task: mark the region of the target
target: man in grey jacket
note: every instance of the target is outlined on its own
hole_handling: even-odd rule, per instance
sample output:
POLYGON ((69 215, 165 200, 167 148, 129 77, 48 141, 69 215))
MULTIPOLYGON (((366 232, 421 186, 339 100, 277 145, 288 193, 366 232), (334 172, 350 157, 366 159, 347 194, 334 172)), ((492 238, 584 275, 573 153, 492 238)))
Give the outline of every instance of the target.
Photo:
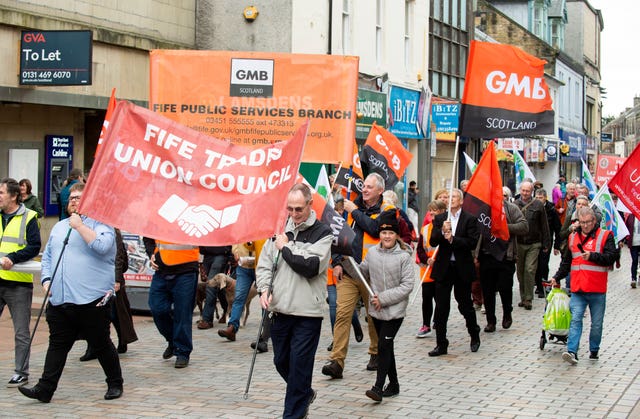
POLYGON ((317 220, 315 212, 311 209, 312 197, 309 187, 303 184, 295 184, 290 191, 287 200, 288 218, 284 233, 276 235, 264 245, 256 269, 256 282, 262 307, 271 313, 271 337, 273 345, 275 367, 287 384, 284 406, 283 418, 304 418, 317 393, 311 388, 314 360, 320 336, 326 298, 327 273, 333 237, 331 228, 317 220))

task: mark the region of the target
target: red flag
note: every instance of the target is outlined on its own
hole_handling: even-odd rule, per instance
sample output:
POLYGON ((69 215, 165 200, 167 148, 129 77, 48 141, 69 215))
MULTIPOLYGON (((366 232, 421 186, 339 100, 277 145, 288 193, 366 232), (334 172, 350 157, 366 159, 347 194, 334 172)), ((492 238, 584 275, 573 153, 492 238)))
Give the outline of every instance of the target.
POLYGON ((347 256, 352 254, 352 243, 355 238, 355 233, 342 216, 332 207, 327 203, 323 196, 318 193, 306 180, 302 175, 298 174, 296 182, 305 184, 310 187, 312 194, 312 209, 315 211, 317 219, 331 228, 333 234, 332 253, 339 253, 347 256))
POLYGON ((104 141, 109 124, 116 106, 115 89, 113 87, 111 94, 106 111, 106 112, 98 142, 94 156, 94 158, 97 157, 99 151, 104 141))
POLYGON ((503 201, 502 181, 493 141, 490 141, 471 178, 463 202, 463 210, 475 216, 480 226, 480 230, 493 255, 499 260, 503 259, 509 235, 503 201))
POLYGON ((217 246, 269 237, 282 229, 287 215, 285 210, 287 193, 294 183, 304 145, 308 124, 301 126, 290 140, 254 148, 243 147, 208 136, 148 110, 121 100, 117 105, 102 149, 91 172, 80 207, 80 213, 126 231, 175 243, 217 246))
MULTIPOLYGON (((354 140, 353 145, 354 150, 351 164, 346 167, 343 165, 338 171, 335 177, 335 183, 343 186, 347 188, 351 187, 350 192, 355 192, 361 195, 364 179, 357 145, 354 140)), ((351 199, 348 195, 346 199, 351 199)))
POLYGON ((639 144, 618 170, 612 179, 608 183, 610 191, 616 194, 622 202, 634 215, 638 219, 640 219, 640 146, 639 144))
POLYGON ((465 84, 463 95, 459 131, 461 136, 489 138, 549 134, 554 134, 554 114, 552 102, 544 77, 544 66, 546 61, 528 54, 515 46, 475 41, 471 41, 465 84))
POLYGON ((374 122, 366 141, 362 153, 362 163, 368 167, 370 173, 374 172, 379 174, 385 179, 386 189, 392 189, 398 181, 411 161, 413 156, 392 133, 379 126, 374 122))

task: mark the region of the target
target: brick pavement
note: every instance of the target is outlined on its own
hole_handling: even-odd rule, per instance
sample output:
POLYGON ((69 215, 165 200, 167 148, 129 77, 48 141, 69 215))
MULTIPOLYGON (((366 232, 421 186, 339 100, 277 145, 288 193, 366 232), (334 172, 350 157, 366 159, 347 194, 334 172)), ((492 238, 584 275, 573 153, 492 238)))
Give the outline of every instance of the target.
MULTIPOLYGON (((419 298, 409 310, 396 342, 401 394, 376 405, 363 394, 374 383, 375 373, 366 371, 368 340, 358 343, 352 339, 343 380, 330 380, 319 372, 328 355, 326 348, 330 341, 328 318, 325 322, 315 365, 314 385, 319 395, 311 409, 310 417, 363 418, 410 418, 533 417, 547 418, 568 417, 640 417, 639 349, 640 289, 630 290, 628 278, 629 255, 625 248, 622 259, 623 269, 611 274, 601 358, 596 362, 588 361, 586 336, 581 340, 580 365, 573 367, 561 361, 562 346, 548 343, 544 350, 538 349, 544 300, 536 299, 531 313, 515 307, 513 328, 490 334, 481 333, 482 345, 478 353, 471 353, 463 319, 454 308, 450 319, 449 355, 431 359, 426 354, 435 344, 435 338, 417 339, 413 336, 420 322, 419 298)), ((125 381, 125 392, 121 399, 108 402, 102 399, 106 388, 102 371, 96 361, 81 363, 77 360, 84 350, 84 343, 74 345, 58 389, 51 403, 44 404, 27 399, 16 390, 0 386, 0 417, 25 417, 48 416, 69 418, 92 417, 135 418, 209 418, 272 418, 281 415, 285 385, 272 366, 272 352, 258 355, 248 399, 243 398, 252 353, 249 344, 257 332, 259 310, 256 299, 247 327, 239 331, 237 342, 228 342, 217 336, 216 329, 201 331, 194 328, 195 349, 188 369, 173 369, 173 362, 160 359, 165 346, 149 317, 137 316, 135 320, 140 341, 130 345, 128 353, 121 357, 125 381)), ((13 373, 13 337, 10 318, 6 309, 0 321, 0 379, 7 381, 13 373)), ((32 353, 30 386, 34 385, 42 369, 46 347, 46 322, 41 322, 32 353)), ((478 311, 481 327, 487 323, 478 311)), ((557 266, 557 258, 552 257, 552 266, 557 266)), ((514 302, 519 298, 514 290, 514 302)))

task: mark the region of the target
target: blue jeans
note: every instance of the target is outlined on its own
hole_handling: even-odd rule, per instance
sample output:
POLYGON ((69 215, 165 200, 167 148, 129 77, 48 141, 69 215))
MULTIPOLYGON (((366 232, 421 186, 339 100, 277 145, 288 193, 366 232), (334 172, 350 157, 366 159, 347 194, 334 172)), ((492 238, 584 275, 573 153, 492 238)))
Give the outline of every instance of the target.
POLYGON ((15 334, 14 338, 15 356, 15 373, 27 377, 29 374, 29 359, 30 353, 29 346, 30 334, 29 327, 31 316, 31 309, 33 289, 27 287, 19 286, 10 287, 0 286, 0 313, 1 315, 6 304, 8 307, 12 318, 15 334))
POLYGON ((606 305, 606 293, 594 293, 572 292, 570 300, 571 321, 567 345, 567 351, 577 354, 579 348, 580 338, 582 333, 583 319, 586 308, 588 305, 591 317, 591 327, 589 337, 589 351, 599 351, 602 334, 603 321, 606 305))
POLYGON ((232 325, 236 333, 240 325, 240 320, 250 288, 256 280, 254 269, 245 268, 238 266, 236 269, 236 283, 235 294, 228 325, 232 325))
MULTIPOLYGON (((337 298, 337 292, 336 285, 327 285, 329 310, 331 327, 333 333, 334 326, 336 318, 337 298)), ((357 310, 354 310, 352 318, 352 325, 354 328, 361 327, 360 324, 357 310)))
POLYGON ((278 373, 287 382, 283 418, 303 418, 313 393, 311 387, 315 356, 321 332, 322 318, 307 317, 286 315, 278 313, 273 315, 271 329, 271 336, 274 353, 274 364, 278 373))
POLYGON ((192 337, 192 320, 195 303, 195 296, 197 285, 197 270, 192 272, 173 275, 167 275, 157 272, 153 276, 149 292, 149 305, 155 325, 160 333, 173 348, 174 354, 179 357, 188 359, 193 348, 192 337))
MULTIPOLYGON (((206 297, 202 315, 203 320, 212 323, 219 289, 216 287, 211 287, 207 285, 206 290, 206 297)), ((227 260, 226 255, 205 256, 205 268, 209 268, 207 275, 209 279, 210 279, 217 274, 223 271, 227 260)))

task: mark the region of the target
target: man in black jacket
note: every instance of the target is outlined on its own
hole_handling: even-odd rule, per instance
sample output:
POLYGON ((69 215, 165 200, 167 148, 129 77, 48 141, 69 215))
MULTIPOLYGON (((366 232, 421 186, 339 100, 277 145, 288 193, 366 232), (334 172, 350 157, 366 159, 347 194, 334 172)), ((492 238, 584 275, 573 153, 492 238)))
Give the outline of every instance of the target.
POLYGON ((438 251, 432 270, 431 276, 435 282, 435 298, 436 304, 434 318, 436 332, 437 346, 429 352, 429 356, 438 356, 446 354, 449 342, 446 338, 447 328, 447 323, 450 311, 451 290, 453 289, 460 313, 464 316, 467 329, 471 337, 470 347, 472 352, 476 352, 480 346, 479 328, 471 298, 471 282, 476 276, 472 252, 476 247, 479 237, 479 233, 476 219, 471 215, 462 211, 461 207, 464 193, 458 189, 453 189, 450 199, 450 214, 446 212, 435 217, 430 242, 431 246, 438 246, 438 251))
POLYGON ((532 310, 532 304, 535 279, 538 262, 538 256, 540 252, 549 252, 551 248, 551 239, 546 215, 544 205, 540 201, 533 198, 533 183, 526 181, 520 185, 520 197, 514 202, 521 210, 529 225, 529 230, 528 234, 517 239, 517 275, 519 283, 521 301, 517 305, 528 310, 532 310))

